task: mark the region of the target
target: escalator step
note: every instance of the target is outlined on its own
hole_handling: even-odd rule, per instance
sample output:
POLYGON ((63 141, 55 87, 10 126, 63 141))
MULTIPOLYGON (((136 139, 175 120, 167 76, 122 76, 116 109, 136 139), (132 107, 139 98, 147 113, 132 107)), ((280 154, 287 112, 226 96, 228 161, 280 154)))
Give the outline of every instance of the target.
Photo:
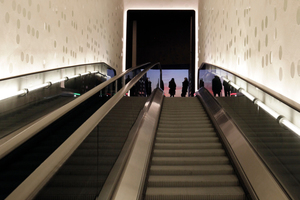
POLYGON ((215 156, 217 157, 153 157, 152 160, 152 165, 174 165, 172 166, 181 165, 220 165, 229 164, 229 159, 225 156, 220 157, 215 156))
POLYGON ((209 199, 218 200, 225 200, 223 199, 232 200, 241 200, 246 199, 245 196, 244 191, 240 188, 242 187, 182 187, 184 188, 178 187, 173 187, 167 188, 169 187, 158 188, 154 187, 150 187, 147 191, 145 200, 155 200, 159 199, 168 200, 180 199, 199 200, 205 200, 209 199))
POLYGON ((167 157, 175 156, 173 157, 178 156, 180 157, 185 156, 185 157, 192 156, 202 156, 200 157, 207 156, 221 156, 225 155, 225 151, 222 149, 202 149, 184 150, 176 150, 170 149, 172 150, 159 149, 155 149, 153 153, 154 158, 155 157, 162 156, 164 157, 169 156, 167 157))
POLYGON ((238 178, 234 175, 204 175, 198 176, 200 175, 194 176, 179 176, 173 175, 175 176, 150 176, 149 179, 148 186, 151 187, 208 187, 229 186, 238 186, 239 182, 238 178))
POLYGON ((155 165, 150 167, 150 175, 218 175, 231 174, 235 173, 231 165, 202 165, 204 166, 191 165, 173 166, 165 165, 163 166, 161 165, 157 166, 155 165))

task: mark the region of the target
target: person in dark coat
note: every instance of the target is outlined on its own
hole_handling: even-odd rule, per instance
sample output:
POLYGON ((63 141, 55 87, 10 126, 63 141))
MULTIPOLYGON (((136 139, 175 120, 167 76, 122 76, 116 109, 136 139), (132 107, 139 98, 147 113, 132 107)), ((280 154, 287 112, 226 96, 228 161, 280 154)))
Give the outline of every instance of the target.
POLYGON ((200 88, 204 87, 204 82, 202 78, 200 80, 200 88))
POLYGON ((125 81, 125 85, 126 84, 130 81, 131 81, 130 76, 128 75, 125 81))
POLYGON ((212 81, 212 89, 215 97, 217 93, 220 98, 221 95, 220 94, 222 89, 222 85, 219 77, 217 76, 215 76, 212 81))
POLYGON ((225 98, 227 95, 230 96, 230 92, 231 90, 230 86, 228 82, 224 80, 223 83, 225 94, 225 98))
POLYGON ((174 79, 173 77, 169 83, 169 89, 170 87, 169 91, 170 97, 174 97, 176 88, 176 84, 174 79))
POLYGON ((146 90, 147 96, 150 96, 152 91, 152 83, 147 76, 145 83, 146 90))
POLYGON ((187 89, 189 85, 189 83, 186 77, 185 77, 183 82, 182 83, 182 90, 181 97, 185 97, 187 92, 187 89))

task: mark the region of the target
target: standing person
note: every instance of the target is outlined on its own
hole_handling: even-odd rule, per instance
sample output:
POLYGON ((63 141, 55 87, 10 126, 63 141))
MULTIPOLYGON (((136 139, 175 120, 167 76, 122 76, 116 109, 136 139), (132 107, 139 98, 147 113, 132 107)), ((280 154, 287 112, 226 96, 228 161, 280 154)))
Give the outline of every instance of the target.
POLYGON ((186 77, 185 77, 183 82, 182 83, 182 90, 181 97, 185 97, 186 96, 187 90, 189 83, 186 77))
POLYGON ((130 81, 131 81, 130 76, 128 75, 125 81, 125 85, 126 84, 130 81))
POLYGON ((223 83, 225 94, 225 98, 227 95, 230 96, 230 90, 231 92, 230 86, 228 82, 224 80, 223 83))
POLYGON ((176 88, 176 84, 174 79, 173 77, 169 83, 169 89, 170 87, 169 91, 170 97, 174 97, 176 88))
POLYGON ((222 85, 219 77, 217 76, 215 76, 212 81, 212 89, 215 97, 217 93, 220 98, 221 95, 220 94, 222 89, 222 85))
POLYGON ((147 76, 145 83, 146 90, 147 96, 150 96, 152 91, 152 83, 147 76))
POLYGON ((200 88, 203 87, 204 87, 204 82, 202 78, 200 80, 200 88))

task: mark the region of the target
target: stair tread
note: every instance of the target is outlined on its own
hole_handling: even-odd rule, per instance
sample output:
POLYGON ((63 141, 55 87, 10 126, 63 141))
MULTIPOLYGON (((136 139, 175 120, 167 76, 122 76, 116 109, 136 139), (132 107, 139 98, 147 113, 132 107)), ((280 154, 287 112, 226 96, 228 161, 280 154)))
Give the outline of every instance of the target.
POLYGON ((238 182, 238 178, 234 175, 200 175, 186 176, 172 175, 174 176, 168 175, 170 176, 166 176, 160 175, 162 176, 154 175, 150 175, 149 178, 149 182, 157 181, 164 182, 179 182, 201 182, 205 181, 206 182, 227 182, 234 181, 238 182))
POLYGON ((184 195, 185 196, 193 196, 197 195, 210 197, 213 195, 217 195, 217 196, 221 195, 236 196, 240 196, 242 200, 245 196, 243 189, 241 187, 235 186, 237 187, 187 187, 189 188, 183 187, 177 187, 165 188, 167 187, 162 188, 152 187, 148 187, 147 191, 146 192, 146 196, 151 195, 169 195, 176 196, 176 197, 184 195))

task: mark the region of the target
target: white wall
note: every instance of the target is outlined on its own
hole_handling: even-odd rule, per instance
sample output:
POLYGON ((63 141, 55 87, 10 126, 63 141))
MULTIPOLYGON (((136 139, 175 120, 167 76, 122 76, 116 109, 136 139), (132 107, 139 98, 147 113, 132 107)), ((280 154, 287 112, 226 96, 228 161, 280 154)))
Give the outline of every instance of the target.
POLYGON ((214 1, 205 0, 199 1, 199 46, 198 50, 199 56, 199 63, 206 62, 224 67, 249 78, 299 103, 300 103, 300 53, 300 1, 296 0, 223 0, 214 1))
POLYGON ((119 73, 122 69, 122 54, 123 14, 123 0, 79 0, 75 1, 67 0, 0 0, 0 20, 1 24, 0 31, 0 79, 22 74, 65 66, 96 62, 105 62, 118 71, 119 73))

